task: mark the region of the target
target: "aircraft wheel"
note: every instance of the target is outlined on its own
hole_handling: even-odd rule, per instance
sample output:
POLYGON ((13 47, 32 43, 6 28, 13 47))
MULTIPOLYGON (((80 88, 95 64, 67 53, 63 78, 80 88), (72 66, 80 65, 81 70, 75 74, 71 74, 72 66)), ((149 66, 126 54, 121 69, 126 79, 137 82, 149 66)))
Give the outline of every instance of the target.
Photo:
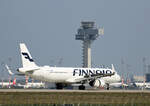
POLYGON ((110 90, 110 87, 108 83, 106 89, 109 90, 110 90))
POLYGON ((63 89, 63 84, 60 83, 56 83, 56 89, 63 89))
POLYGON ((79 90, 85 90, 85 86, 84 85, 80 85, 79 88, 79 90))

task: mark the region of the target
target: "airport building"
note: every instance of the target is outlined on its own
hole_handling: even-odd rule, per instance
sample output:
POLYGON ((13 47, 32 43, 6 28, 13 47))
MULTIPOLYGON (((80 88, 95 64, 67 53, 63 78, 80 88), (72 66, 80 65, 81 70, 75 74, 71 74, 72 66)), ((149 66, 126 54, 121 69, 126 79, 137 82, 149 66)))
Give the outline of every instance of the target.
POLYGON ((134 75, 133 77, 133 81, 136 82, 142 82, 146 79, 145 78, 144 76, 138 76, 134 75))

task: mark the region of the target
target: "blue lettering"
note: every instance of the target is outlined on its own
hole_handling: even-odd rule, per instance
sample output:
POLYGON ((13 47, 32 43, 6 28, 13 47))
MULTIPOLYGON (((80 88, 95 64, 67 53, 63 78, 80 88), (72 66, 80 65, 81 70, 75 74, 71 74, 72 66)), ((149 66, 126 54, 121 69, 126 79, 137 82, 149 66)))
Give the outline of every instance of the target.
POLYGON ((77 76, 75 75, 82 76, 88 75, 99 74, 111 74, 113 72, 111 70, 107 70, 103 69, 104 70, 99 70, 85 69, 74 69, 73 72, 73 76, 77 76))
POLYGON ((77 73, 78 69, 74 69, 73 74, 74 77, 76 73, 77 75, 78 71, 77 73))
POLYGON ((82 72, 80 68, 79 70, 79 75, 80 77, 82 72))
POLYGON ((100 70, 96 70, 96 74, 102 74, 102 71, 100 70))
POLYGON ((84 75, 88 75, 88 70, 86 70, 86 71, 82 69, 82 77, 84 75))
POLYGON ((95 74, 95 70, 91 71, 90 69, 89 71, 89 75, 91 75, 95 74))
POLYGON ((111 74, 112 73, 111 70, 106 70, 106 74, 111 74))

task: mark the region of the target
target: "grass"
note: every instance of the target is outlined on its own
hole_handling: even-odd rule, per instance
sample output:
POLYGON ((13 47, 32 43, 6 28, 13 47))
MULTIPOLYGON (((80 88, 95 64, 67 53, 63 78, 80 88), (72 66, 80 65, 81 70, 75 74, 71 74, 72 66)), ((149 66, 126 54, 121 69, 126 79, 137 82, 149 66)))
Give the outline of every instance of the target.
MULTIPOLYGON (((54 106, 53 104, 58 104, 58 105, 59 106, 59 104, 74 104, 73 106, 86 106, 82 104, 87 104, 87 106, 104 106, 108 105, 109 106, 125 106, 123 105, 128 106, 137 106, 148 105, 150 106, 150 93, 142 92, 133 92, 128 93, 122 92, 88 92, 90 93, 82 92, 0 92, 0 104, 8 105, 13 104, 15 105, 20 104, 28 105, 32 104, 31 106, 35 106, 33 104, 36 106, 40 106, 40 104, 43 104, 45 106, 54 106), (76 105, 76 104, 80 104, 81 105, 76 105), (102 104, 100 105, 97 104, 102 104)), ((71 105, 67 105, 65 106, 69 106, 71 105)))

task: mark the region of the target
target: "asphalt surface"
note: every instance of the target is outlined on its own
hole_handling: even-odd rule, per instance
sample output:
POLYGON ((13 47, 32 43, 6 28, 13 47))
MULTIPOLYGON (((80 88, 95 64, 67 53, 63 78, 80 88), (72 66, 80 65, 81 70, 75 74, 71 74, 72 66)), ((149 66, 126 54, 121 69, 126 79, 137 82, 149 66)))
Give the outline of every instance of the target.
POLYGON ((0 92, 82 92, 86 93, 91 92, 115 92, 113 93, 118 92, 122 92, 126 93, 124 92, 131 93, 129 92, 134 93, 134 92, 137 93, 137 92, 140 93, 138 92, 144 93, 142 92, 149 93, 150 93, 150 90, 58 90, 52 89, 54 90, 48 89, 0 89, 0 92))

